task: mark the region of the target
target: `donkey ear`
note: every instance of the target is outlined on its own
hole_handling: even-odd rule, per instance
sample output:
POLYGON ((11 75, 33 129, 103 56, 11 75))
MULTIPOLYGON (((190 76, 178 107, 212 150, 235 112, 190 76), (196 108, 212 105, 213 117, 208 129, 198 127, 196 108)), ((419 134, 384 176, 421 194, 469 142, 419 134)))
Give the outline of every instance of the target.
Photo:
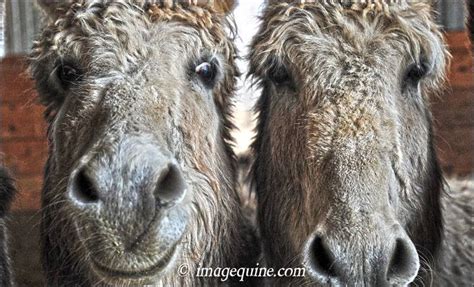
POLYGON ((214 2, 215 8, 218 12, 225 14, 228 14, 232 12, 234 10, 238 3, 238 0, 217 0, 214 2))
POLYGON ((53 19, 57 18, 57 17, 61 11, 62 11, 71 5, 74 0, 37 0, 36 2, 43 12, 49 17, 53 19))

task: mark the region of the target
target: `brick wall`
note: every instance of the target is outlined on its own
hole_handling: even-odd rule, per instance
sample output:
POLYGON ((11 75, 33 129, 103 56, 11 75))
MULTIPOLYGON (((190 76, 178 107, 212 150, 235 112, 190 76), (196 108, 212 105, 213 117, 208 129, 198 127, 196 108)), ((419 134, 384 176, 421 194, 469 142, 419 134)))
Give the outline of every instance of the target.
POLYGON ((18 180, 18 187, 20 191, 14 203, 13 210, 35 210, 39 208, 39 197, 42 181, 42 173, 44 164, 47 154, 47 145, 45 140, 46 128, 42 116, 43 108, 37 103, 32 81, 30 81, 25 71, 26 67, 24 60, 19 57, 8 57, 0 61, 0 150, 4 155, 4 161, 18 180))
POLYGON ((438 151, 438 155, 443 166, 445 173, 449 175, 466 175, 474 172, 474 71, 472 47, 469 37, 469 32, 451 32, 446 35, 446 40, 450 47, 450 51, 453 57, 448 77, 450 84, 445 94, 437 99, 433 99, 433 112, 435 121, 436 137, 438 151))

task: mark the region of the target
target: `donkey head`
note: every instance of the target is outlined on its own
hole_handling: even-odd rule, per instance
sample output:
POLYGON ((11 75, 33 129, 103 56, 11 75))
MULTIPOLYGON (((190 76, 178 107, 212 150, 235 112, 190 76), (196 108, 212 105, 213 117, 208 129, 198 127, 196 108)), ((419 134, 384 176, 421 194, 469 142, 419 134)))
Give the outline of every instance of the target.
MULTIPOLYGON (((42 101, 48 107, 50 150, 44 192, 44 211, 43 230, 45 254, 49 276, 55 278, 75 276, 94 277, 90 281, 117 284, 171 282, 165 280, 173 263, 192 260, 197 257, 206 260, 206 253, 219 253, 209 245, 220 233, 212 219, 219 215, 224 226, 237 206, 237 195, 232 191, 233 171, 230 151, 226 144, 227 106, 238 73, 234 61, 234 47, 226 32, 228 25, 224 17, 233 6, 233 1, 216 1, 215 6, 200 3, 147 3, 157 1, 105 1, 87 0, 61 1, 41 0, 49 20, 34 48, 31 58, 31 67, 42 101)), ((83 278, 70 281, 85 282, 83 278)), ((168 276, 176 279, 176 272, 168 276)))
POLYGON ((446 53, 441 34, 433 21, 431 6, 425 3, 407 3, 403 1, 356 3, 366 1, 312 1, 307 4, 278 2, 270 3, 263 14, 261 27, 253 42, 250 57, 252 74, 264 89, 258 105, 260 119, 255 149, 257 156, 254 167, 259 205, 260 224, 265 241, 265 251, 270 264, 280 266, 306 265, 310 275, 309 282, 321 285, 405 285, 415 280, 421 263, 432 258, 440 242, 441 220, 439 201, 442 180, 433 147, 428 95, 430 91, 436 89, 444 76, 446 53))

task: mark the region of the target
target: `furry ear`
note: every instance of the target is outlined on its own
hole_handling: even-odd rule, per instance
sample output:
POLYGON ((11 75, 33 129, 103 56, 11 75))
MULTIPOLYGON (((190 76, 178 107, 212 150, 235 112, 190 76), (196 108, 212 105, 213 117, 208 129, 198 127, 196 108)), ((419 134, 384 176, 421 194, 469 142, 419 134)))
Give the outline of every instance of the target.
POLYGON ((49 17, 53 19, 57 18, 61 11, 63 11, 72 4, 74 0, 36 0, 37 4, 45 14, 49 17))
POLYGON ((214 3, 214 4, 216 11, 217 11, 224 14, 228 14, 232 12, 235 8, 237 6, 238 2, 237 0, 216 0, 214 3))

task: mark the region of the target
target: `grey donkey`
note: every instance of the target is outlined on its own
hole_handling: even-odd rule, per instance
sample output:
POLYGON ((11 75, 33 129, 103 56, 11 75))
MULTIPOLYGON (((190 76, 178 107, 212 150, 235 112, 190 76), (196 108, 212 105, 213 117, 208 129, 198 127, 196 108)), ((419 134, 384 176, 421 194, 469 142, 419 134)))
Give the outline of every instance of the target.
POLYGON ((306 277, 290 278, 272 278, 272 284, 286 286, 403 286, 407 285, 472 286, 473 253, 472 248, 472 195, 449 196, 443 192, 444 182, 434 149, 429 96, 442 90, 448 55, 439 27, 435 24, 431 4, 425 1, 342 1, 269 1, 261 18, 261 26, 251 45, 250 73, 263 90, 256 108, 259 116, 256 140, 253 146, 256 157, 253 170, 258 201, 258 219, 263 241, 265 257, 270 267, 287 267, 306 266, 306 277))
POLYGON ((36 82, 41 102, 47 107, 46 118, 48 123, 49 153, 42 196, 42 215, 41 232, 44 267, 48 286, 205 286, 221 284, 221 278, 197 278, 197 267, 239 267, 249 265, 259 253, 252 228, 242 213, 239 196, 235 188, 235 165, 231 148, 229 110, 238 71, 234 62, 236 55, 232 34, 232 22, 227 17, 235 4, 231 1, 139 1, 73 0, 66 1, 40 0, 39 3, 46 13, 47 20, 30 56, 31 73, 36 82))

